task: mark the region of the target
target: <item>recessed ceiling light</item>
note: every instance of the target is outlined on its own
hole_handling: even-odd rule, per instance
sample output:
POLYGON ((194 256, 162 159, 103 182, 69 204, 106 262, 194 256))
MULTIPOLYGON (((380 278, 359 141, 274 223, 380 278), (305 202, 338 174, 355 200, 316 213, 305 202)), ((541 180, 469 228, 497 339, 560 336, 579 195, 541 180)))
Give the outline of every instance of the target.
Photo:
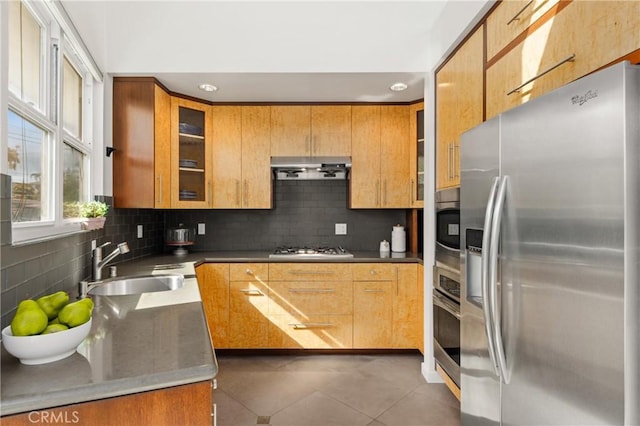
POLYGON ((199 85, 199 88, 204 91, 209 92, 213 92, 218 90, 218 87, 214 85, 204 83, 199 85))
POLYGON ((398 83, 395 83, 390 86, 390 90, 395 91, 403 91, 407 89, 407 84, 400 82, 396 82, 398 83))

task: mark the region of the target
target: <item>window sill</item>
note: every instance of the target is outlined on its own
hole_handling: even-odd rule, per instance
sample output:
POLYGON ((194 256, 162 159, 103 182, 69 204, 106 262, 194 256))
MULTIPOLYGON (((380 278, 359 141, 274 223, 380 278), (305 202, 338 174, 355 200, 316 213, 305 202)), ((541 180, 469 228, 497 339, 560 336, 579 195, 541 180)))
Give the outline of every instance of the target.
POLYGON ((12 228, 12 246, 22 246, 44 242, 66 237, 79 233, 90 232, 80 228, 81 227, 80 221, 59 226, 46 225, 30 226, 21 226, 12 228))

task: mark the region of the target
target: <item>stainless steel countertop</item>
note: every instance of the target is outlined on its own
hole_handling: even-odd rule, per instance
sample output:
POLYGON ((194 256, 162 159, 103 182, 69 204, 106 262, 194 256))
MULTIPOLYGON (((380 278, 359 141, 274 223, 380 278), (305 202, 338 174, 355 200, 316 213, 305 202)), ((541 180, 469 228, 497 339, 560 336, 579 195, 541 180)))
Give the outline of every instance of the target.
MULTIPOLYGON (((2 348, 0 414, 6 415, 130 394, 213 379, 217 373, 217 362, 210 340, 196 278, 186 278, 184 288, 169 292, 148 293, 134 296, 94 296, 95 307, 91 332, 75 353, 66 359, 43 365, 23 365, 2 348)), ((135 267, 135 262, 130 262, 127 268, 138 273, 143 273, 135 267)), ((193 271, 193 262, 184 267, 193 271)))

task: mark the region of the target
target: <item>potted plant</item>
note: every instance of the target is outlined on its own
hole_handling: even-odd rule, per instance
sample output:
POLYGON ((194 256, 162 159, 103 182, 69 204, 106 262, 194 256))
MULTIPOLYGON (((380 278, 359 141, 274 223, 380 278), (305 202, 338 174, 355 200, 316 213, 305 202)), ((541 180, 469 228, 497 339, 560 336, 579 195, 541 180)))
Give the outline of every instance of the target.
POLYGON ((80 215, 82 218, 82 228, 88 230, 103 229, 106 219, 106 215, 110 206, 100 201, 89 201, 91 202, 84 203, 80 205, 80 215))

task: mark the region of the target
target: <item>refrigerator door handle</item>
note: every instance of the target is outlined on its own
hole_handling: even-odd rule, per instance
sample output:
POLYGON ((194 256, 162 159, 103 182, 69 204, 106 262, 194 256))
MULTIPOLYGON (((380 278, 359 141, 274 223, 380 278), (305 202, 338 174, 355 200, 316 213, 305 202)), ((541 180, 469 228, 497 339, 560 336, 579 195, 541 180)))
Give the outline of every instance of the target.
POLYGON ((493 366, 496 375, 500 375, 495 346, 495 340, 493 332, 493 319, 491 302, 489 288, 489 254, 492 230, 491 227, 497 190, 500 181, 500 177, 495 177, 489 195, 485 212, 484 229, 482 244, 481 259, 481 290, 483 303, 482 307, 483 311, 485 331, 487 336, 489 356, 493 366))
POLYGON ((506 198, 506 190, 508 182, 508 176, 503 176, 501 180, 496 199, 492 221, 489 254, 489 260, 488 283, 489 289, 493 331, 493 335, 495 346, 495 352, 502 381, 506 384, 510 382, 507 374, 506 357, 503 343, 499 311, 497 308, 498 304, 497 277, 498 255, 502 217, 506 198))

